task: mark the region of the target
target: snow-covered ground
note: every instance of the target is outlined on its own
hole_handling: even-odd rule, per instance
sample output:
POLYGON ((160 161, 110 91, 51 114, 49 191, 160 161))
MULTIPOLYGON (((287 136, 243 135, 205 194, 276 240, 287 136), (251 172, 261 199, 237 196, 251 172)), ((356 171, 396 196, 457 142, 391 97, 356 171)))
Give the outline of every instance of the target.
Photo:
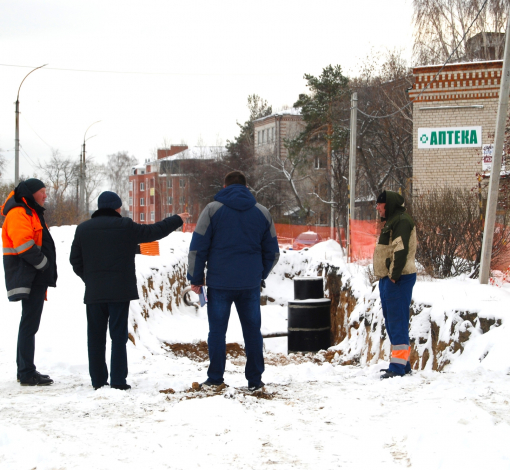
MULTIPOLYGON (((266 339, 267 360, 264 392, 255 397, 245 392, 243 358, 230 358, 227 363, 226 382, 230 386, 216 395, 190 390, 193 382, 205 381, 207 362, 174 355, 163 343, 188 343, 207 340, 207 321, 205 309, 173 305, 171 313, 153 309, 146 320, 142 315, 144 301, 132 303, 130 329, 136 343, 128 342, 130 392, 123 392, 106 388, 94 392, 89 382, 86 346, 86 324, 82 281, 74 275, 68 261, 74 227, 52 228, 58 251, 59 288, 50 290, 36 342, 36 364, 41 373, 49 373, 56 382, 52 387, 20 387, 16 381, 15 348, 21 304, 8 302, 5 295, 0 296, 0 469, 183 469, 206 468, 260 469, 281 468, 325 469, 402 468, 433 469, 510 468, 510 410, 509 341, 506 322, 484 335, 473 336, 471 348, 485 350, 490 361, 481 362, 467 349, 444 372, 418 371, 411 376, 380 382, 378 372, 387 362, 356 367, 318 361, 282 360, 286 339, 266 339), (170 388, 176 393, 159 393, 170 388)), ((306 253, 288 253, 269 279, 265 294, 275 300, 263 308, 263 332, 286 330, 286 301, 293 297, 292 282, 283 275, 290 271, 307 275, 311 259, 343 263, 334 245, 327 241, 306 253)), ((502 318, 510 303, 508 287, 485 287, 480 291, 470 280, 419 282, 414 292, 431 306, 433 316, 441 308, 491 308, 502 318)), ((183 261, 191 235, 176 233, 161 242, 161 257, 137 257, 140 285, 149 277, 183 261)), ((354 290, 372 292, 360 268, 342 265, 357 280, 351 284, 354 290)), ((227 341, 243 343, 239 322, 233 310, 227 341)))

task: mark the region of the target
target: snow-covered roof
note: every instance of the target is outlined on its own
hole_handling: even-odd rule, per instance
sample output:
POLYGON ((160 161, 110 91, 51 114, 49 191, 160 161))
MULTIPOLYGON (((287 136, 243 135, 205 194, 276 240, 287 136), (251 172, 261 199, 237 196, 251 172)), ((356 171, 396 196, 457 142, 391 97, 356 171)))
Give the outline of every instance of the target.
POLYGON ((270 115, 259 118, 252 122, 256 122, 264 120, 268 118, 269 118, 282 115, 297 115, 297 116, 301 115, 301 108, 291 108, 287 109, 278 111, 275 112, 270 115))
MULTIPOLYGON (((501 63, 504 61, 500 60, 492 60, 486 61, 488 60, 482 60, 478 61, 474 60, 476 61, 462 62, 454 62, 446 64, 445 67, 446 69, 448 66, 469 65, 474 64, 495 63, 501 63)), ((432 64, 413 67, 413 70, 422 69, 422 68, 439 67, 443 66, 442 62, 441 64, 432 64)))
POLYGON ((148 161, 132 167, 132 170, 138 169, 145 170, 146 166, 156 164, 162 161, 169 161, 193 159, 204 159, 204 160, 217 158, 226 152, 226 147, 222 146, 195 146, 182 151, 173 155, 165 157, 165 158, 148 161))
POLYGON ((187 149, 175 154, 161 159, 156 161, 169 161, 189 159, 212 159, 217 158, 226 152, 226 148, 223 146, 196 146, 187 149))

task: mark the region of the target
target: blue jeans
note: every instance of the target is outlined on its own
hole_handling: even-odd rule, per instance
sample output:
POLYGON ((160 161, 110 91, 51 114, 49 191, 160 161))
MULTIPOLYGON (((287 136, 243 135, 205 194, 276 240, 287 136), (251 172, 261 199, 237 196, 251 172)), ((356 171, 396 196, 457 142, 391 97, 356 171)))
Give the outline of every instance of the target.
POLYGON ((263 342, 261 333, 260 288, 237 290, 231 290, 217 289, 209 287, 207 291, 208 297, 207 307, 209 326, 208 344, 210 363, 208 370, 209 381, 216 384, 221 384, 224 380, 224 375, 226 360, 226 334, 232 303, 234 303, 237 309, 242 328, 247 359, 245 371, 245 376, 248 381, 248 386, 255 386, 260 384, 262 375, 264 371, 263 342))
POLYGON ((88 330, 87 328, 88 345, 89 371, 93 387, 101 387, 108 382, 108 369, 105 361, 106 343, 106 335, 109 323, 111 342, 111 385, 125 385, 128 372, 126 345, 128 338, 128 318, 130 301, 122 302, 96 303, 86 305, 88 330))
POLYGON ((407 353, 407 360, 402 359, 402 351, 409 350, 409 320, 410 306, 412 298, 412 292, 416 279, 416 274, 402 275, 395 284, 387 277, 382 278, 379 282, 379 286, 381 302, 386 329, 392 346, 392 356, 390 360, 389 370, 398 374, 402 375, 411 370, 410 364, 407 353))

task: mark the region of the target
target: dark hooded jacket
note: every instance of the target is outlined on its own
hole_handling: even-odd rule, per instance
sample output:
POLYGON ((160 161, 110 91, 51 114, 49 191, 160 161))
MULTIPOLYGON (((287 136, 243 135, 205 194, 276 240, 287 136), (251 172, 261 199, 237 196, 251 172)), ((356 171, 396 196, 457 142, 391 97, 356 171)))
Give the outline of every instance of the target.
POLYGON ((138 250, 138 244, 153 242, 165 237, 182 225, 183 221, 179 216, 174 215, 154 224, 146 225, 136 224, 132 219, 122 216, 116 211, 112 209, 100 209, 93 213, 91 219, 82 223, 77 227, 70 254, 70 261, 74 271, 85 283, 84 304, 130 301, 139 298, 137 288, 135 265, 135 256, 138 250))
POLYGON ((274 224, 268 210, 257 202, 248 189, 244 185, 234 184, 223 189, 214 197, 215 201, 207 205, 200 216, 191 242, 187 277, 193 285, 203 285, 205 278, 204 272, 207 263, 207 286, 214 288, 232 290, 250 289, 260 286, 262 280, 267 277, 279 258, 279 249, 274 224))
POLYGON ((398 281, 401 275, 416 273, 415 258, 417 244, 415 224, 410 215, 405 212, 404 199, 400 194, 390 191, 385 191, 386 195, 385 218, 381 219, 386 222, 381 232, 374 254, 374 272, 377 277, 382 278, 388 276, 393 280, 398 281))
POLYGON ((38 205, 23 181, 10 193, 0 212, 6 217, 2 230, 3 252, 5 279, 8 297, 10 301, 15 301, 28 298, 33 285, 56 287, 57 276, 56 255, 55 245, 44 219, 44 208, 38 205))

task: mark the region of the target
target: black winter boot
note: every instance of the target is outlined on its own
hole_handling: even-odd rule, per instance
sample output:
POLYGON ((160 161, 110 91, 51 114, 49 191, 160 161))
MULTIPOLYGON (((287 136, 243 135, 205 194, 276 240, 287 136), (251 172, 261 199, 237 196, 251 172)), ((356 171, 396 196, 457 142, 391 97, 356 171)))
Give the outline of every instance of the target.
POLYGON ((39 374, 36 374, 29 378, 28 380, 24 381, 20 381, 20 385, 23 386, 46 386, 51 385, 55 382, 48 376, 44 376, 39 374))
POLYGON ((131 386, 128 384, 120 385, 116 385, 112 384, 111 387, 111 388, 125 391, 131 389, 131 386))
POLYGON ((403 377, 403 376, 389 370, 385 370, 387 371, 382 375, 381 375, 380 379, 382 380, 390 378, 399 377, 403 377))

